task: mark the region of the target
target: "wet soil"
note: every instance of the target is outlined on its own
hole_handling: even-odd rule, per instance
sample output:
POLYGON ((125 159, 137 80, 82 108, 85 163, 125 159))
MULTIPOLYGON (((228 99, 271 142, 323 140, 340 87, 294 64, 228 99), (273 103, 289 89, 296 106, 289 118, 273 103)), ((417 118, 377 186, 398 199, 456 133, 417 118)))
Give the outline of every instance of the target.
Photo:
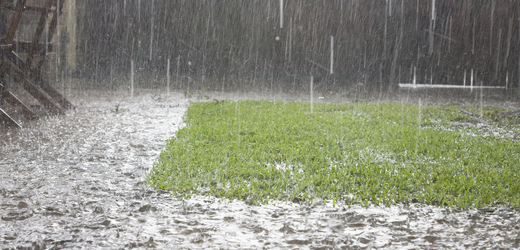
MULTIPOLYGON (((364 208, 357 206, 348 207, 344 204, 306 205, 278 202, 260 206, 249 205, 241 201, 230 201, 198 196, 185 200, 172 196, 166 192, 150 188, 144 180, 167 140, 182 126, 182 117, 190 102, 180 93, 172 93, 168 96, 158 91, 138 90, 132 99, 127 92, 85 92, 73 94, 70 99, 77 107, 63 116, 47 117, 35 122, 24 121, 23 129, 15 130, 0 129, 0 249, 60 249, 64 248, 107 249, 152 248, 165 249, 389 249, 414 249, 421 248, 444 249, 485 248, 483 249, 520 248, 520 212, 504 207, 476 210, 457 211, 446 208, 414 204, 364 208)), ((266 96, 251 94, 230 94, 208 93, 209 98, 226 99, 303 99, 308 97, 266 96)))

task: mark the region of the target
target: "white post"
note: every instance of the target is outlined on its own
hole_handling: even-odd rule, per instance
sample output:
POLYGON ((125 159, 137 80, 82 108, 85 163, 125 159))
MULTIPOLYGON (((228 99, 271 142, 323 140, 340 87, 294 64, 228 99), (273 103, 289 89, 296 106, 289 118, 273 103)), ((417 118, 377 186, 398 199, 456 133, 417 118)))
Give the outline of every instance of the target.
POLYGON ((151 9, 152 7, 152 14, 151 21, 150 32, 151 30, 150 37, 150 49, 149 58, 150 62, 152 60, 153 44, 153 39, 154 31, 153 33, 154 19, 154 0, 152 0, 151 9))
POLYGON ((334 39, 332 35, 331 38, 331 47, 330 62, 330 74, 333 74, 333 60, 334 44, 334 39))
POLYGON ((289 40, 289 62, 291 62, 292 52, 292 16, 290 19, 290 23, 289 40))
POLYGON ((419 103, 418 101, 419 106, 418 121, 418 128, 416 142, 415 151, 416 157, 418 153, 418 145, 419 139, 421 135, 421 129, 422 111, 422 107, 421 98, 419 98, 419 103))
POLYGON ((473 75, 473 69, 471 69, 470 83, 471 87, 471 93, 473 90, 473 77, 474 73, 473 75))
POLYGON ((311 110, 311 114, 313 114, 313 76, 311 76, 310 87, 310 98, 311 110))
POLYGON ((414 71, 413 80, 413 84, 416 85, 416 66, 414 66, 414 71))
POLYGON ((132 59, 131 64, 131 97, 133 97, 134 89, 134 62, 132 59))
POLYGON ((170 83, 170 60, 168 57, 167 62, 167 94, 169 97, 170 83))
POLYGON ((283 0, 280 0, 280 28, 283 28, 283 0))
POLYGON ((483 90, 482 85, 483 87, 483 81, 481 81, 480 84, 481 89, 480 90, 480 118, 484 117, 483 116, 483 90))
POLYGON ((505 88, 507 91, 508 87, 508 71, 506 71, 506 83, 505 88))
POLYGON ((463 84, 465 87, 466 85, 466 70, 464 70, 463 84))

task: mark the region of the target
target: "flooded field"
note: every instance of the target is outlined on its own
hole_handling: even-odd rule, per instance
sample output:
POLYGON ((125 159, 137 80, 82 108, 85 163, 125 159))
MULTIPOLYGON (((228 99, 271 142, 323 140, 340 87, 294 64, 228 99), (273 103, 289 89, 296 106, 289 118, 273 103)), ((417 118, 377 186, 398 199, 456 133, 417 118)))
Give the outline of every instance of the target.
MULTIPOLYGON (((311 206, 280 202, 261 206, 253 206, 240 201, 219 200, 209 197, 196 197, 186 200, 173 197, 168 193, 151 189, 144 181, 165 143, 182 124, 182 117, 190 101, 181 93, 172 93, 169 97, 158 91, 138 91, 133 99, 127 92, 92 92, 76 93, 70 99, 77 108, 60 117, 46 117, 36 122, 26 122, 20 130, 0 129, 0 249, 29 249, 94 248, 223 249, 443 249, 448 248, 507 249, 520 247, 520 212, 506 208, 460 211, 418 204, 363 208, 358 206, 349 207, 343 204, 311 206)), ((212 98, 259 99, 264 97, 250 94, 208 95, 212 98)), ((273 99, 287 99, 283 95, 273 99)))

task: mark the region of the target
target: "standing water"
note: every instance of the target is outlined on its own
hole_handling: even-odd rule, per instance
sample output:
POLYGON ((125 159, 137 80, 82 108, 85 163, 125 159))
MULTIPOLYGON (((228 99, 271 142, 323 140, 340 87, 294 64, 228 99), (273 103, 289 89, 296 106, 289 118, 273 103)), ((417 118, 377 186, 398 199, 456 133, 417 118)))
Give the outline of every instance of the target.
MULTIPOLYGON (((139 90, 131 99, 126 92, 77 94, 71 99, 77 108, 64 116, 48 117, 34 123, 24 124, 21 130, 0 130, 0 249, 35 248, 155 248, 164 249, 186 248, 231 249, 256 248, 279 249, 307 248, 330 249, 361 248, 391 248, 404 249, 427 248, 505 248, 520 247, 520 214, 508 208, 458 211, 445 208, 415 204, 363 208, 356 205, 351 207, 344 204, 302 205, 287 202, 276 202, 261 206, 249 205, 241 201, 220 200, 209 197, 196 197, 185 200, 151 188, 145 183, 145 178, 166 142, 182 124, 182 117, 189 103, 180 93, 173 93, 169 96, 161 95, 161 91, 154 92, 139 90)), ((223 99, 251 98, 251 96, 229 96, 213 93, 216 98, 223 99)))

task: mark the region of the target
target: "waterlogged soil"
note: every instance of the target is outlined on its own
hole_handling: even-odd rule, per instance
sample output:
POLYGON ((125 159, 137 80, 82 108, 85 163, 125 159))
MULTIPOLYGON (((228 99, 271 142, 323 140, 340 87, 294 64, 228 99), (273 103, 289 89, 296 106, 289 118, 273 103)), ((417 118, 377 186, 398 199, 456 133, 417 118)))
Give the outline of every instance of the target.
MULTIPOLYGON (((149 188, 144 179, 167 141, 182 124, 182 117, 190 102, 183 94, 139 90, 132 99, 127 92, 84 92, 71 95, 76 108, 63 116, 44 118, 36 122, 23 122, 24 129, 14 130, 0 129, 0 249, 18 249, 105 248, 114 249, 147 248, 170 249, 412 249, 422 248, 443 249, 485 248, 491 249, 520 247, 520 212, 507 208, 473 209, 462 211, 418 204, 404 204, 387 207, 363 207, 318 202, 310 205, 279 202, 256 206, 240 201, 230 201, 198 196, 184 200, 166 192, 149 188)), ((215 95, 210 98, 259 99, 263 96, 251 94, 215 95)), ((288 97, 278 96, 269 99, 284 99, 288 97)))

